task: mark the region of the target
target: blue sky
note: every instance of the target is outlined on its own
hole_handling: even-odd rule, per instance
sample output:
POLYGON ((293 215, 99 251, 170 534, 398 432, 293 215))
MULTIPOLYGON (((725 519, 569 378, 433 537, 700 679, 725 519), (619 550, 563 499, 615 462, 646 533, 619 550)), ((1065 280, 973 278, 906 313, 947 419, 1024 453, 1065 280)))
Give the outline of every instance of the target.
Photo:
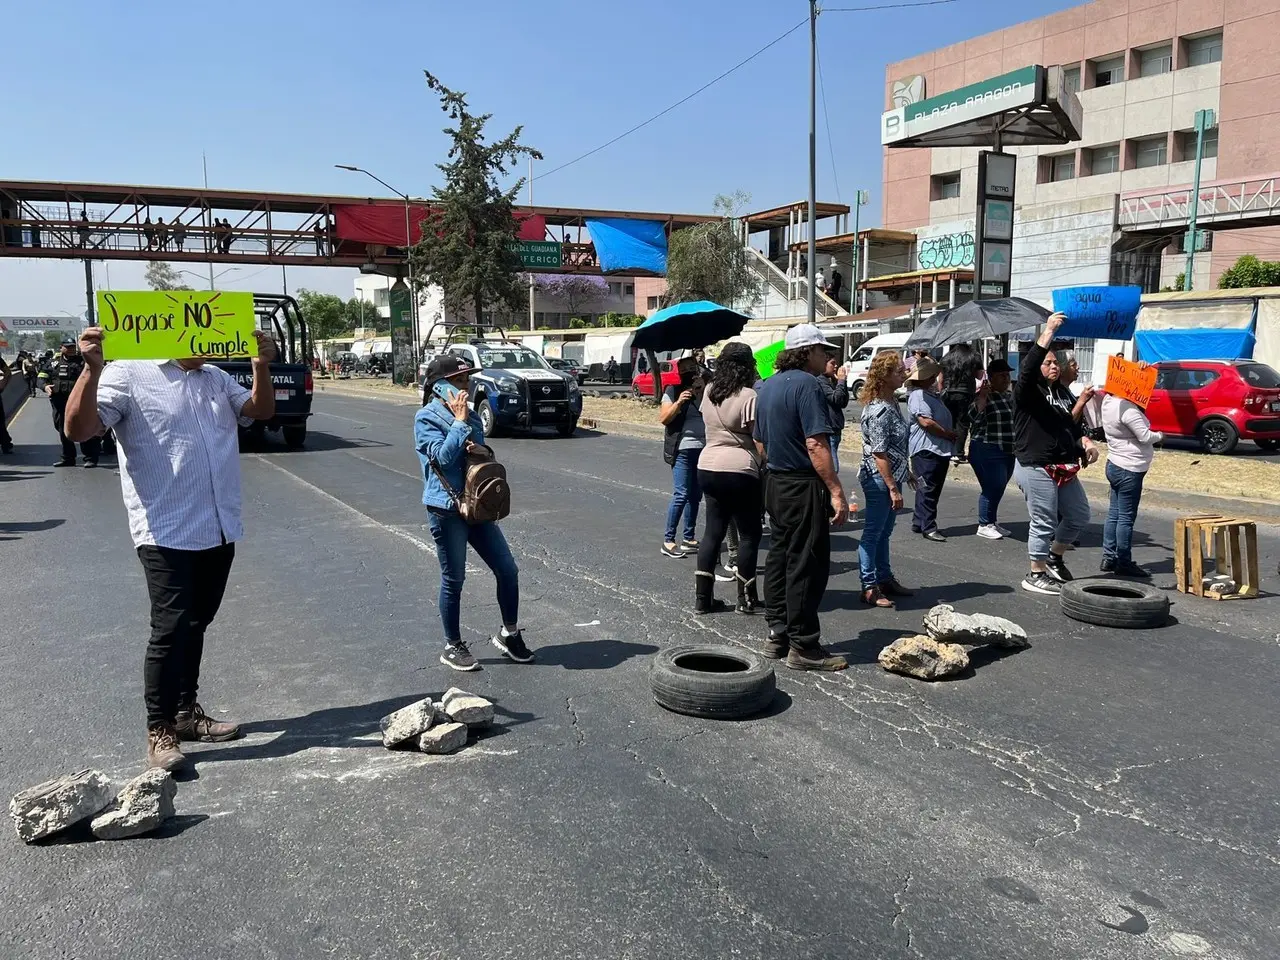
MULTIPOLYGON (((425 67, 468 95, 474 108, 492 112, 495 135, 523 123, 526 142, 542 151, 544 172, 586 152, 681 98, 807 17, 806 0, 511 0, 336 3, 329 0, 226 0, 217 4, 44 2, 12 6, 6 18, 6 95, 0 102, 4 178, 198 185, 205 151, 211 187, 365 195, 381 188, 359 175, 334 169, 333 163, 358 164, 413 195, 430 192, 446 143, 442 115, 421 76, 425 67)), ((707 211, 717 192, 748 191, 756 208, 784 203, 805 195, 807 160, 807 24, 728 78, 642 130, 571 167, 534 182, 538 204, 692 212, 707 211)), ((857 187, 872 192, 864 223, 879 221, 881 159, 878 131, 886 63, 1074 5, 1066 0, 958 0, 938 7, 824 14, 819 21, 819 46, 830 131, 819 104, 819 196, 848 202, 857 187)), ((0 315, 83 310, 81 265, 0 262, 0 315)), ((351 295, 351 271, 291 271, 288 282, 351 295)), ((141 284, 142 266, 113 266, 112 285, 141 284)), ((828 8, 858 6, 885 0, 829 0, 828 8)), ((273 270, 248 285, 281 283, 273 270)))

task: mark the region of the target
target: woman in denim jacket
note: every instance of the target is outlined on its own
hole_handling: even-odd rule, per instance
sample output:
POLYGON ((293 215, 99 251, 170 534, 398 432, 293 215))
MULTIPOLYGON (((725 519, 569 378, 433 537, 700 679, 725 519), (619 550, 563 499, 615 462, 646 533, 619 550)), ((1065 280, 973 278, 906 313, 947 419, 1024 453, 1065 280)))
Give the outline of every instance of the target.
POLYGON ((480 417, 469 407, 468 382, 472 371, 461 357, 446 354, 436 357, 428 367, 422 407, 415 416, 414 436, 424 478, 423 504, 427 507, 429 528, 435 542, 441 569, 439 604, 446 646, 440 657, 441 663, 455 670, 472 671, 481 667, 460 636, 460 606, 469 543, 494 574, 497 582, 497 598, 503 621, 502 629, 490 639, 505 657, 521 664, 534 659, 524 642, 518 624, 519 591, 518 569, 501 529, 493 522, 470 524, 460 515, 454 499, 437 474, 438 469, 458 496, 464 489, 468 449, 485 441, 480 417), (442 379, 460 391, 448 403, 433 394, 432 387, 442 379))

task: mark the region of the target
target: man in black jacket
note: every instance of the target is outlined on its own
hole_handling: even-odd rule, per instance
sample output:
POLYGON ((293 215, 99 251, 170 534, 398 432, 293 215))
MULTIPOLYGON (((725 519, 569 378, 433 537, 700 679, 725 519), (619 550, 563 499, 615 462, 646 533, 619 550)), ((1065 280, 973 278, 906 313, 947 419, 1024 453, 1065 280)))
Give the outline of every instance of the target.
POLYGON ((1015 479, 1027 499, 1030 520, 1028 538, 1030 572, 1021 585, 1030 592, 1054 595, 1060 593, 1062 584, 1073 579, 1063 559, 1068 546, 1089 521, 1089 507, 1086 493, 1076 473, 1098 460, 1098 450, 1084 435, 1072 412, 1077 400, 1060 380, 1061 370, 1057 356, 1049 347, 1066 317, 1059 312, 1048 317, 1042 333, 1023 360, 1015 390, 1015 479))

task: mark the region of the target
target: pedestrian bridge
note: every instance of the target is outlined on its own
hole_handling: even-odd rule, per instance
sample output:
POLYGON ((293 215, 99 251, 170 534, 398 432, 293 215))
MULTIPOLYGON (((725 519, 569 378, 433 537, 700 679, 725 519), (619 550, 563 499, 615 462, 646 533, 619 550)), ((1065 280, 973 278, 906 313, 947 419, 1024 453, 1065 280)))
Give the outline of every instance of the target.
MULTIPOLYGON (((0 257, 148 261, 354 267, 368 272, 394 274, 404 262, 406 248, 421 238, 420 224, 429 212, 430 200, 355 197, 104 184, 0 181, 0 257)), ((522 260, 529 273, 602 273, 587 221, 606 220, 656 221, 665 233, 720 218, 712 216, 529 206, 516 206, 522 260)))
MULTIPOLYGON (((1280 173, 1268 176, 1210 182, 1201 185, 1196 210, 1197 228, 1219 230, 1280 225, 1280 173)), ((1190 185, 1180 187, 1138 191, 1122 194, 1120 198, 1118 220, 1120 229, 1126 233, 1173 232, 1188 229, 1194 191, 1190 185)))

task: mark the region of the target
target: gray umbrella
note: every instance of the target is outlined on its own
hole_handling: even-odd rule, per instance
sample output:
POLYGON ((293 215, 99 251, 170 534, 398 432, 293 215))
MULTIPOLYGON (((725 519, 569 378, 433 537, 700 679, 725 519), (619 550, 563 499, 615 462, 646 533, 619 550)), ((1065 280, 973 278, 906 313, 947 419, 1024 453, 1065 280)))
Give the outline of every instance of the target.
POLYGON ((912 334, 904 348, 907 352, 918 349, 936 349, 950 344, 1000 336, 1004 334, 1037 326, 1043 323, 1051 311, 1029 300, 1016 297, 970 301, 952 309, 940 311, 926 318, 912 334))

